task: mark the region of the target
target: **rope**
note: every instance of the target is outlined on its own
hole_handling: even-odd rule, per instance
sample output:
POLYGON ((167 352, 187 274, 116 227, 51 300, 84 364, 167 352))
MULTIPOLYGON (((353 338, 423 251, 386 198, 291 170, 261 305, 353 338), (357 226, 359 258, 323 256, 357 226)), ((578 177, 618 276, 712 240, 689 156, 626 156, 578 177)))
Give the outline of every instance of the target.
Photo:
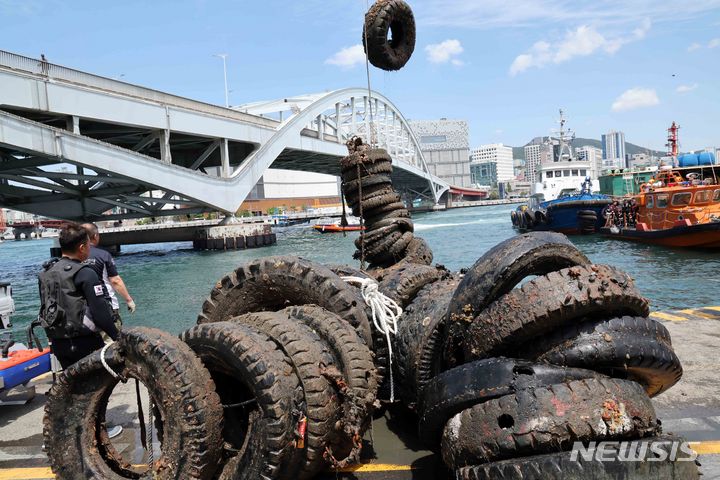
POLYGON ((122 376, 118 374, 110 367, 106 361, 105 356, 107 350, 109 346, 110 346, 115 342, 111 341, 105 344, 100 353, 101 364, 112 377, 119 380, 125 380, 122 376))
POLYGON ((397 334, 397 323, 403 312, 402 308, 393 300, 379 291, 378 283, 374 279, 349 276, 343 276, 342 279, 347 283, 360 285, 361 294, 366 304, 370 307, 375 328, 385 336, 387 342, 388 352, 388 366, 390 382, 390 401, 394 403, 394 384, 392 364, 392 350, 391 335, 397 334))
POLYGON ((153 415, 153 402, 152 397, 148 391, 149 399, 149 411, 148 413, 149 427, 147 430, 147 441, 148 463, 151 473, 153 470, 154 459, 153 442, 153 422, 154 424, 153 415))
POLYGON ((363 208, 362 182, 361 175, 360 162, 359 164, 358 162, 357 169, 358 192, 359 204, 360 232, 360 249, 361 253, 360 262, 360 269, 364 271, 365 265, 365 228, 363 208))
MULTIPOLYGON (((367 132, 368 139, 368 143, 372 146, 374 144, 372 132, 374 120, 373 121, 372 104, 372 95, 371 84, 370 71, 369 56, 366 51, 369 49, 368 40, 368 35, 367 28, 364 28, 365 46, 366 52, 365 56, 367 84, 368 88, 368 100, 369 120, 368 128, 371 130, 367 132)), ((369 0, 366 0, 366 11, 369 11, 369 0)))

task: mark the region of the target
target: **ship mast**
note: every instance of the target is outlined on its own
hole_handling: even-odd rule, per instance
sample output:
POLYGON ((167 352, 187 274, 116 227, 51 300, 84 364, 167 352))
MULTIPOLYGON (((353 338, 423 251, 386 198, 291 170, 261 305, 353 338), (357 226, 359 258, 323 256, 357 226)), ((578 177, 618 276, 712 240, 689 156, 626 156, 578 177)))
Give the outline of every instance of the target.
POLYGON ((562 161, 565 159, 572 162, 573 158, 571 144, 575 137, 575 133, 571 129, 565 130, 566 119, 564 117, 564 113, 562 109, 559 109, 560 118, 559 122, 560 126, 560 130, 553 133, 558 134, 559 142, 559 154, 558 160, 562 161))
POLYGON ((680 127, 673 121, 672 125, 668 130, 668 143, 665 145, 668 149, 668 155, 674 159, 676 159, 678 155, 679 151, 679 138, 678 134, 680 127))

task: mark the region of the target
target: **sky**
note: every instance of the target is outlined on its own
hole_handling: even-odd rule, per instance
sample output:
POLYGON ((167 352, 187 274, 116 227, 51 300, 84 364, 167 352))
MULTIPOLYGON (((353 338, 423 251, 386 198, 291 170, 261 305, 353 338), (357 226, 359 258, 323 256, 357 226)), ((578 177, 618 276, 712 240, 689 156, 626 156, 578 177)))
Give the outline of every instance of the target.
MULTIPOLYGON (((720 0, 415 0, 410 0, 418 27, 416 51, 404 70, 391 73, 371 68, 371 86, 389 97, 407 118, 419 120, 444 118, 468 120, 472 147, 491 142, 519 146, 557 128, 558 108, 562 108, 578 137, 595 138, 610 130, 623 130, 628 142, 664 151, 667 129, 673 121, 679 122, 682 151, 720 145, 720 0)), ((170 1, 0 0, 0 49, 37 58, 43 52, 50 62, 212 103, 224 104, 222 61, 213 54, 227 54, 230 101, 233 105, 368 84, 361 44, 362 25, 369 0, 180 0, 170 1)))

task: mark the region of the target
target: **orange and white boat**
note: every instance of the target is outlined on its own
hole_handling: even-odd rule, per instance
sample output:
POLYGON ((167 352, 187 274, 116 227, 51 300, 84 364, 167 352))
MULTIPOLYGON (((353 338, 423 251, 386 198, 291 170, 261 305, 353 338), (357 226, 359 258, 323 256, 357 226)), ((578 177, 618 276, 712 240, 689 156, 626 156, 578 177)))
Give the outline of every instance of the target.
POLYGON ((685 179, 675 170, 667 167, 660 170, 655 177, 641 187, 641 193, 632 197, 636 201, 638 208, 635 226, 602 228, 601 232, 609 237, 671 247, 712 248, 720 248, 720 186, 714 176, 702 179, 698 173, 690 173, 685 179))
POLYGON ((343 226, 340 219, 321 219, 312 227, 317 231, 323 233, 331 233, 348 232, 359 231, 363 229, 360 224, 359 219, 352 217, 348 217, 348 224, 343 226))

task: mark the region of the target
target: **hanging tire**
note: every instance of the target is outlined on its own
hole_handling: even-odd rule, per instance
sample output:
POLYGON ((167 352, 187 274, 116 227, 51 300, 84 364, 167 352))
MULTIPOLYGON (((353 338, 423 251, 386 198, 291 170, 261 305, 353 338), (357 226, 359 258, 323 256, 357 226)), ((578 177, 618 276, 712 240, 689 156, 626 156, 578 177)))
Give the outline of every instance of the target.
POLYGON ((225 480, 278 479, 293 460, 295 451, 293 443, 298 419, 291 413, 297 408, 296 393, 299 387, 298 379, 285 355, 268 336, 250 327, 230 322, 220 322, 196 326, 182 333, 181 337, 200 358, 213 377, 224 405, 234 405, 225 409, 225 424, 224 435, 227 452, 230 456, 219 478, 225 480), (250 408, 234 406, 249 402, 250 408))
MULTIPOLYGON (((388 159, 380 159, 372 163, 367 162, 360 164, 360 178, 378 174, 391 174, 393 169, 392 166, 392 162, 388 154, 388 159)), ((357 180, 357 165, 352 165, 347 168, 343 169, 341 175, 348 181, 353 180, 357 180)))
POLYGON ((638 292, 630 276, 616 268, 604 265, 572 267, 537 277, 523 286, 508 293, 492 304, 469 323, 463 345, 464 360, 476 359, 522 351, 522 345, 556 329, 585 318, 608 318, 625 315, 640 316, 650 315, 648 301, 638 292))
POLYGON ((394 192, 379 196, 371 198, 362 200, 361 204, 363 211, 363 215, 369 216, 373 215, 373 211, 377 208, 379 210, 391 204, 395 204, 401 200, 400 195, 394 192))
POLYGON ((307 417, 306 434, 307 438, 296 438, 297 446, 294 450, 295 464, 290 467, 301 480, 312 478, 327 465, 323 456, 326 447, 331 445, 335 440, 334 426, 339 419, 340 404, 335 392, 334 387, 324 375, 326 369, 333 366, 334 359, 326 349, 319 336, 309 327, 287 316, 281 312, 259 312, 246 314, 232 318, 231 322, 249 326, 263 333, 273 340, 289 360, 300 382, 301 416, 307 417))
POLYGON ((440 338, 439 327, 446 318, 447 305, 459 282, 459 277, 453 276, 430 284, 423 288, 405 311, 399 323, 397 333, 393 340, 394 363, 396 384, 399 396, 411 410, 415 410, 417 403, 421 400, 426 385, 435 375, 435 354, 440 338))
POLYGON ((153 329, 141 327, 124 330, 117 342, 107 349, 106 358, 111 368, 127 378, 136 378, 146 386, 160 417, 156 424, 162 429, 161 453, 147 472, 131 465, 114 447, 108 436, 105 424, 105 417, 109 399, 118 382, 102 365, 100 352, 96 352, 79 361, 61 373, 48 394, 43 423, 44 442, 53 472, 59 480, 74 480, 82 478, 99 478, 112 480, 148 478, 167 479, 212 479, 217 469, 222 449, 223 409, 210 375, 189 347, 172 335, 153 329))
POLYGON ((198 319, 199 324, 226 320, 245 313, 264 311, 276 311, 292 305, 316 304, 336 313, 355 328, 370 348, 372 348, 372 338, 363 300, 357 295, 357 291, 324 266, 300 258, 288 256, 265 257, 243 265, 221 279, 212 290, 210 295, 205 301, 198 319))
POLYGON ((330 379, 334 376, 337 388, 342 398, 342 425, 333 444, 331 453, 337 458, 348 458, 350 463, 359 459, 349 457, 354 449, 359 453, 357 439, 362 437, 368 427, 378 391, 378 377, 370 350, 363 344, 356 331, 334 313, 317 306, 308 305, 291 307, 277 313, 285 315, 289 319, 306 325, 322 338, 334 358, 337 369, 335 374, 328 372, 330 379))
POLYGON ((530 455, 570 450, 575 442, 635 439, 657 434, 660 429, 652 403, 641 386, 634 382, 614 379, 588 379, 525 390, 476 405, 458 414, 449 420, 443 432, 441 448, 444 461, 449 468, 457 468, 530 455))
POLYGON ((435 282, 445 275, 449 275, 449 272, 431 266, 414 264, 403 263, 393 267, 386 269, 382 277, 378 279, 379 283, 379 290, 384 294, 396 302, 403 308, 410 304, 415 298, 420 290, 426 286, 435 282))
POLYGON ((366 14, 363 32, 363 43, 369 62, 378 68, 388 71, 400 70, 408 62, 414 51, 416 39, 416 27, 413 13, 409 5, 402 0, 378 0, 366 14))
POLYGON ((430 247, 426 241, 419 237, 415 237, 408 245, 404 254, 403 260, 409 263, 413 263, 427 265, 431 265, 433 261, 433 253, 430 247))
POLYGON ((616 378, 626 378, 637 382, 644 386, 649 396, 653 397, 667 390, 679 381, 683 372, 681 363, 673 350, 669 333, 663 325, 648 317, 629 317, 625 316, 608 320, 596 320, 575 324, 571 324, 548 335, 533 340, 527 355, 522 355, 543 362, 571 367, 588 368, 616 378))
POLYGON ((547 222, 547 216, 544 211, 540 211, 539 210, 535 212, 534 218, 534 222, 537 224, 546 224, 547 222))
POLYGON ((462 357, 459 347, 464 338, 468 322, 495 300, 515 287, 525 278, 532 275, 542 275, 576 265, 588 265, 591 261, 583 254, 562 234, 551 232, 534 232, 516 236, 498 244, 487 252, 468 270, 453 297, 448 308, 448 317, 443 334, 442 353, 438 352, 439 358, 443 358, 444 367, 451 367, 459 364, 458 359, 462 357))
POLYGON ((535 221, 534 217, 530 211, 526 209, 523 213, 523 215, 525 219, 525 223, 527 228, 531 228, 535 225, 535 221))
POLYGON ((580 454, 573 457, 572 452, 564 452, 520 458, 461 468, 455 473, 458 480, 611 480, 625 479, 642 480, 696 480, 700 478, 698 467, 689 452, 679 450, 677 460, 671 458, 672 446, 685 443, 685 439, 674 436, 665 435, 616 444, 609 443, 604 446, 603 453, 607 452, 608 461, 598 461, 592 451, 589 459, 580 454), (665 453, 665 459, 661 459, 657 454, 658 450, 665 453), (622 461, 621 458, 630 458, 634 461, 622 461))
POLYGON ((392 187, 392 178, 388 175, 369 175, 371 176, 364 177, 359 180, 352 180, 347 182, 343 182, 342 188, 345 195, 348 196, 354 196, 358 197, 360 193, 359 189, 362 187, 364 194, 364 189, 367 187, 374 187, 380 185, 388 187, 392 187))
POLYGON ((489 400, 515 393, 519 391, 590 378, 600 378, 601 375, 590 370, 560 367, 552 365, 545 365, 523 360, 494 358, 471 362, 444 372, 428 381, 420 398, 419 410, 419 438, 430 448, 438 448, 443 429, 449 419, 462 411, 489 400))
POLYGON ((517 226, 518 221, 517 220, 517 214, 515 210, 514 210, 510 212, 511 220, 513 226, 517 226))

